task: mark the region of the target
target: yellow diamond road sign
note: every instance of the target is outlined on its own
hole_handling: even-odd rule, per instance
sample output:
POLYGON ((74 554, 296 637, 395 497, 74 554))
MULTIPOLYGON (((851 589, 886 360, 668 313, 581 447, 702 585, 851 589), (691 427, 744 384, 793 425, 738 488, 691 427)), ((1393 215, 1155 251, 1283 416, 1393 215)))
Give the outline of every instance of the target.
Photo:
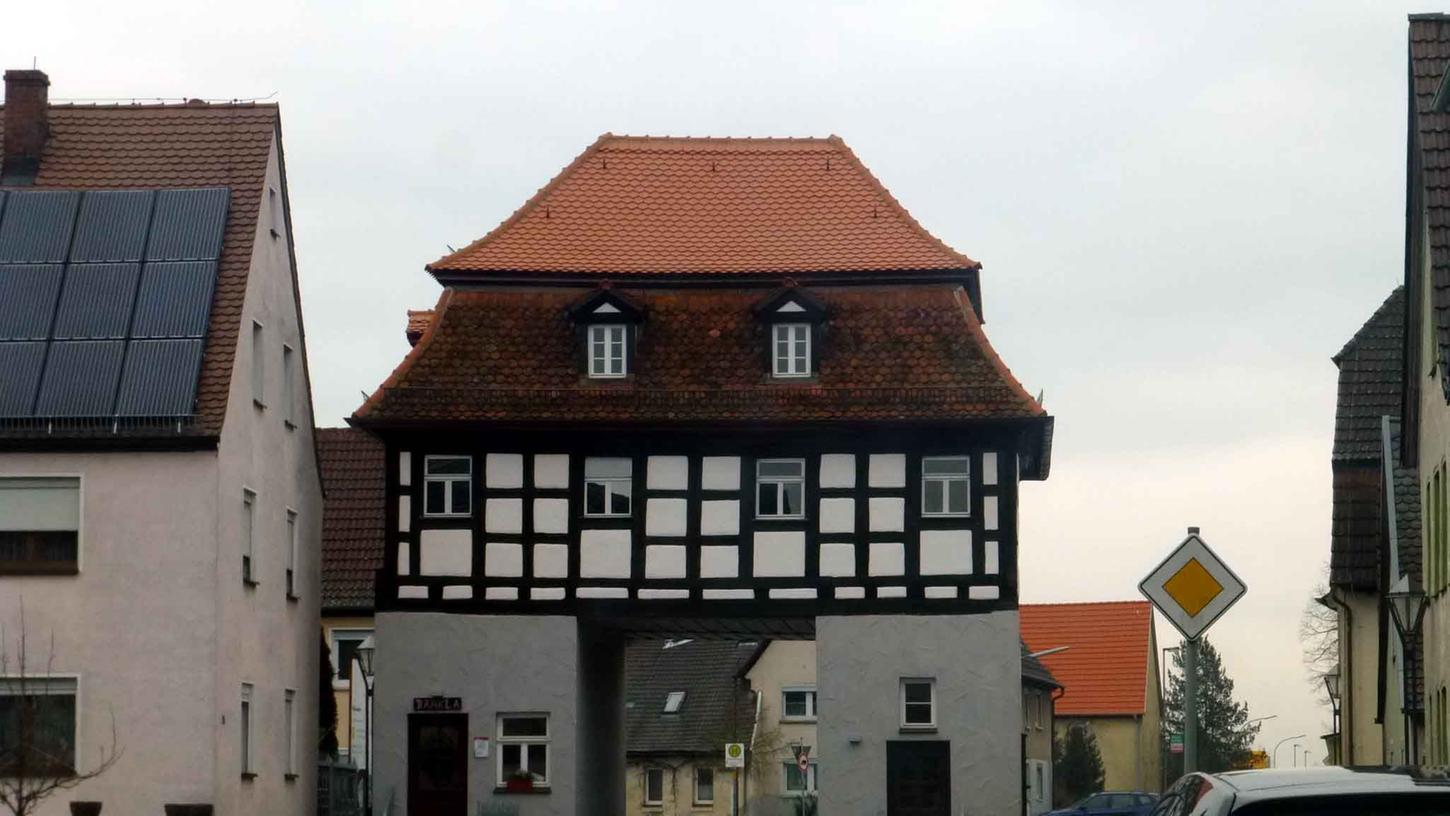
POLYGON ((1246 592, 1246 586, 1202 540, 1195 529, 1191 529, 1187 538, 1140 583, 1140 590, 1186 638, 1193 639, 1198 637, 1246 592))

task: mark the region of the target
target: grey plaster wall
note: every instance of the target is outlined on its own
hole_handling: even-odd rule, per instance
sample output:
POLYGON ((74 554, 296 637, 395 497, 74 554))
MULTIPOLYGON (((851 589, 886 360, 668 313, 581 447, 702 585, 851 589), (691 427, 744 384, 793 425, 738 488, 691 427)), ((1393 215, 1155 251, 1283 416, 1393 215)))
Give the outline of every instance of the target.
POLYGON ((576 814, 578 706, 581 697, 576 679, 579 659, 578 627, 574 618, 562 616, 488 616, 411 612, 378 614, 376 621, 375 687, 373 737, 376 813, 382 816, 402 816, 407 813, 407 721, 413 698, 437 695, 462 698, 463 709, 469 716, 470 738, 488 737, 491 743, 488 759, 468 757, 469 815, 481 804, 503 799, 516 806, 519 816, 562 816, 576 814), (511 712, 547 712, 550 716, 551 749, 550 793, 534 795, 496 795, 496 715, 511 712))
POLYGON ((819 767, 820 812, 867 816, 886 816, 887 740, 949 740, 952 769, 952 814, 966 816, 1015 816, 1021 812, 1021 706, 1019 624, 1016 611, 947 616, 841 616, 816 618, 820 756, 830 758, 819 767), (900 732, 899 683, 902 677, 935 677, 938 730, 933 735, 900 732))

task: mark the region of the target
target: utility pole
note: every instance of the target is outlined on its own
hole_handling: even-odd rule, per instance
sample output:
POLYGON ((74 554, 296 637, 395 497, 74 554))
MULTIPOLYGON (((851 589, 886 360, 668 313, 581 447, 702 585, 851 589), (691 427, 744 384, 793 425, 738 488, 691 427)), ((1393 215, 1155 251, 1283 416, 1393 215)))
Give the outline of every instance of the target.
POLYGON ((1198 674, 1197 667, 1199 652, 1199 639, 1193 638, 1186 640, 1184 654, 1184 773, 1190 773, 1198 770, 1198 674))

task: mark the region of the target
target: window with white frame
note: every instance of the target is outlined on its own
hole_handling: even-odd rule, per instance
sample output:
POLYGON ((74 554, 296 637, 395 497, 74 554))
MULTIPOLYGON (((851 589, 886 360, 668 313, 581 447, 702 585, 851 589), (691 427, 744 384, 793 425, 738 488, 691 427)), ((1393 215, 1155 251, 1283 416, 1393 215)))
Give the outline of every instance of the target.
POLYGON ((903 678, 900 685, 901 725, 903 729, 927 729, 936 727, 935 710, 935 680, 928 678, 903 678))
POLYGON ((805 463, 803 459, 762 459, 757 462, 757 498, 756 513, 758 518, 804 518, 805 463))
POLYGON ((499 716, 497 736, 498 752, 498 772, 497 783, 501 788, 512 778, 527 776, 535 786, 547 786, 549 782, 550 753, 549 718, 547 714, 511 714, 499 716))
POLYGON ((284 543, 286 550, 286 563, 285 582, 286 594, 289 599, 298 599, 296 578, 298 549, 298 528, 296 511, 289 509, 286 512, 286 525, 284 543))
POLYGON ((664 768, 650 767, 645 769, 644 780, 643 803, 648 806, 657 806, 663 804, 664 775, 664 768))
POLYGON ((257 567, 256 562, 255 539, 256 493, 249 489, 243 489, 242 530, 242 577, 245 584, 256 585, 257 567))
POLYGON ((78 682, 74 677, 28 674, 24 676, 0 676, 0 774, 11 776, 18 774, 22 765, 26 768, 26 775, 63 778, 74 775, 77 761, 77 704, 78 682), (23 730, 27 737, 22 741, 20 734, 23 730))
POLYGON ((284 344, 282 351, 282 408, 284 424, 289 428, 295 428, 296 410, 295 354, 294 350, 290 345, 284 344))
POLYGON ((472 476, 472 458, 468 456, 455 456, 439 455, 425 457, 424 468, 424 515, 441 517, 450 516, 466 516, 471 514, 472 476))
POLYGON ((264 328, 260 322, 253 321, 251 333, 251 391, 254 404, 259 407, 265 407, 265 373, 264 328))
POLYGON ((586 516, 597 517, 622 517, 631 515, 632 477, 632 462, 629 458, 615 457, 588 457, 585 462, 584 491, 584 511, 586 516))
POLYGON ((713 804, 715 800, 715 774, 713 768, 696 766, 694 770, 694 784, 693 805, 706 805, 713 804))
POLYGON ((686 692, 682 691, 673 691, 668 693, 664 707, 664 713, 669 714, 674 714, 679 712, 682 706, 686 696, 686 692))
POLYGON ((783 323, 772 326, 773 343, 773 375, 778 378, 807 377, 811 374, 810 358, 811 350, 811 325, 802 323, 783 323))
POLYGON ((58 574, 75 573, 78 569, 80 515, 80 479, 75 477, 0 477, 0 574, 58 574))
POLYGON ((295 754, 296 732, 296 709, 295 704, 296 692, 292 689, 285 689, 284 694, 284 729, 285 749, 284 760, 285 775, 289 780, 297 777, 295 754))
POLYGON ((802 687, 792 688, 788 687, 782 690, 782 721, 815 721, 817 717, 816 703, 817 699, 817 693, 814 687, 802 687))
POLYGON ((350 683, 353 673, 356 650, 373 632, 369 629, 332 629, 331 634, 331 652, 337 683, 341 685, 350 683))
POLYGON ((620 378, 627 375, 627 351, 628 327, 623 324, 595 324, 588 327, 589 341, 589 377, 594 378, 620 378))
POLYGON ((784 778, 783 786, 786 794, 803 794, 817 791, 817 767, 814 761, 808 763, 807 769, 803 774, 797 762, 793 761, 783 762, 784 778))
POLYGON ((925 457, 922 461, 922 514, 928 516, 965 516, 970 513, 969 496, 969 457, 925 457))
POLYGON ((241 774, 243 778, 251 778, 255 776, 255 769, 253 751, 253 684, 243 683, 241 689, 239 725, 240 733, 240 752, 241 774))

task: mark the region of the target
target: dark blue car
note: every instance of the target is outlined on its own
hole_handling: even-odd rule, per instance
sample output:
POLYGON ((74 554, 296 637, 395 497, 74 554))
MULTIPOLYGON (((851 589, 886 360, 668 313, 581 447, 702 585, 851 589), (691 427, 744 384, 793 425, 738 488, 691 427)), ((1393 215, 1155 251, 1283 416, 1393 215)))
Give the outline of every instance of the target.
POLYGON ((1135 792, 1102 792, 1088 796, 1065 808, 1052 811, 1044 816, 1148 816, 1157 800, 1157 796, 1151 793, 1135 792))

